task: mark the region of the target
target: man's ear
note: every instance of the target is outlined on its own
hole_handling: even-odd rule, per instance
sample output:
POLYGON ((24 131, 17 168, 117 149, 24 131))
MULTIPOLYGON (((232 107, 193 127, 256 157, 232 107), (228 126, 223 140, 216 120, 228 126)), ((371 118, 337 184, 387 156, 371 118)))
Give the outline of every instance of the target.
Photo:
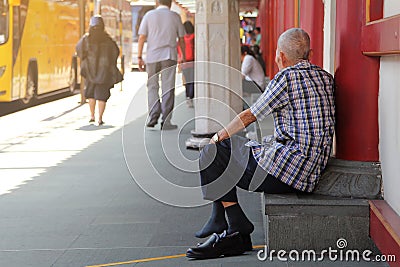
POLYGON ((313 49, 310 49, 308 57, 309 62, 312 58, 314 53, 313 49))
POLYGON ((285 54, 281 51, 279 52, 280 54, 281 62, 283 66, 286 66, 288 62, 288 61, 285 54))

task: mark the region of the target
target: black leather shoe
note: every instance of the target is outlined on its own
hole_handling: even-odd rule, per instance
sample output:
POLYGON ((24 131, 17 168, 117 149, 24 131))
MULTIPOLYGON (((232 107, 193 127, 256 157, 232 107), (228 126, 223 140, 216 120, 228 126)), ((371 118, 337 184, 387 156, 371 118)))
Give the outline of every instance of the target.
MULTIPOLYGON (((250 234, 241 234, 244 246, 245 251, 252 251, 253 249, 252 241, 251 238, 250 234)), ((197 246, 200 246, 204 243, 198 243, 197 246)))
POLYGON ((242 233, 242 238, 244 246, 245 251, 252 251, 253 249, 251 238, 250 234, 244 235, 242 233))
POLYGON ((161 130, 174 130, 178 128, 178 126, 170 123, 166 123, 162 122, 161 125, 161 130))
POLYGON ((228 235, 226 234, 226 230, 223 233, 219 235, 215 233, 205 242, 202 244, 200 244, 196 247, 189 248, 186 253, 187 258, 200 259, 206 259, 217 258, 221 256, 234 256, 243 254, 245 252, 245 248, 244 243, 242 237, 238 232, 228 235))

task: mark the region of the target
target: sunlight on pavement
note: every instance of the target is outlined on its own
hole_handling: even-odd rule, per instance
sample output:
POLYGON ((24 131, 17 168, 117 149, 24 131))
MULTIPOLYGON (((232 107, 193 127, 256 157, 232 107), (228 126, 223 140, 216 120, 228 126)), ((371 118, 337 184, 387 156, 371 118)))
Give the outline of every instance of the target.
POLYGON ((24 184, 28 181, 33 179, 33 177, 38 176, 46 170, 43 167, 38 169, 1 169, 0 172, 0 195, 4 194, 9 193, 14 189, 18 188, 19 186, 24 184))
MULTIPOLYGON (((9 193, 43 173, 50 168, 58 165, 119 129, 123 127, 126 111, 130 102, 139 89, 146 83, 146 73, 128 73, 125 78, 123 92, 118 84, 111 92, 112 96, 108 102, 104 118, 107 124, 100 126, 88 123, 89 117, 89 109, 88 105, 79 106, 80 94, 17 112, 0 118, 0 195, 9 193)), ((146 110, 142 110, 137 113, 141 115, 146 114, 146 110)))

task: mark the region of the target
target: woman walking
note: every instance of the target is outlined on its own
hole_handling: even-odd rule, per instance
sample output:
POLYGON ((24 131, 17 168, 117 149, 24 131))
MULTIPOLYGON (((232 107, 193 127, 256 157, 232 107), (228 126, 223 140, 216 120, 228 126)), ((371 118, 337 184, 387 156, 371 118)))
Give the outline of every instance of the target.
POLYGON ((105 27, 104 22, 101 16, 97 15, 90 18, 89 32, 81 38, 76 47, 77 54, 81 60, 81 74, 85 79, 85 97, 89 100, 90 114, 90 118, 89 123, 95 122, 95 112, 96 102, 98 102, 98 110, 99 114, 98 119, 98 125, 104 125, 103 116, 106 107, 106 103, 110 96, 110 89, 113 88, 114 84, 122 81, 122 76, 116 66, 117 60, 119 53, 119 49, 116 43, 105 31, 105 27))

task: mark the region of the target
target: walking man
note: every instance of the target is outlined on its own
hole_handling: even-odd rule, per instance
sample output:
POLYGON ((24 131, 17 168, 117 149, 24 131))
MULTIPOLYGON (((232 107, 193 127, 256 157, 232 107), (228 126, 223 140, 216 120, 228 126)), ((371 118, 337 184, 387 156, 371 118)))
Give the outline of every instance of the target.
POLYGON ((147 84, 148 92, 148 107, 149 113, 148 118, 147 127, 152 128, 158 123, 158 120, 162 113, 161 130, 172 130, 178 127, 171 123, 172 111, 174 106, 175 90, 175 82, 177 58, 177 39, 183 54, 182 62, 185 62, 185 47, 184 40, 185 30, 178 14, 170 10, 172 2, 172 0, 156 0, 156 9, 148 12, 143 18, 138 32, 139 36, 138 45, 138 54, 139 70, 144 71, 146 65, 146 70, 148 74, 148 80, 147 84), (144 42, 147 41, 147 49, 146 64, 142 57, 144 42), (159 90, 160 86, 158 81, 161 73, 161 92, 162 94, 160 102, 159 90))

